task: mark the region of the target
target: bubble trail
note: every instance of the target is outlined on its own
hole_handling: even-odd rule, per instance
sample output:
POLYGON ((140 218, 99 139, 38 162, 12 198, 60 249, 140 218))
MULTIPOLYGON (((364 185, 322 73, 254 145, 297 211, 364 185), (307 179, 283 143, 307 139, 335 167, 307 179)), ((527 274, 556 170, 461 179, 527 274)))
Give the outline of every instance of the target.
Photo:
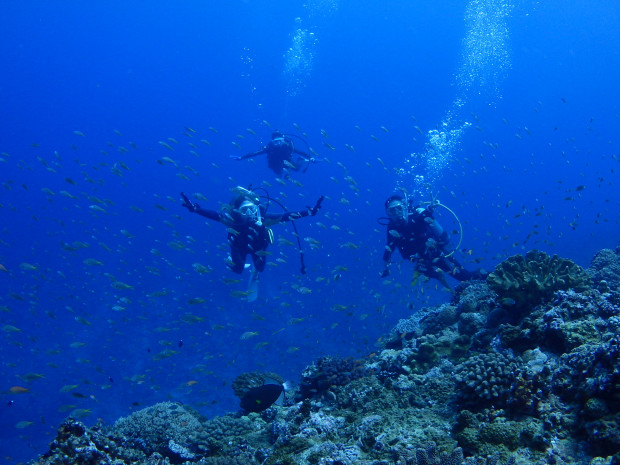
POLYGON ((452 105, 436 129, 429 130, 426 134, 425 148, 423 152, 410 154, 405 160, 403 168, 399 170, 400 177, 398 186, 407 188, 421 197, 429 197, 436 188, 434 187, 458 150, 465 130, 472 125, 466 121, 464 108, 474 99, 481 99, 489 105, 494 105, 501 97, 501 84, 511 66, 509 48, 509 29, 507 23, 514 5, 507 0, 471 0, 467 6, 465 14, 466 33, 463 43, 461 62, 456 77, 457 93, 452 105))
POLYGON ((292 97, 298 95, 305 86, 311 74, 315 57, 315 52, 318 41, 318 30, 325 21, 339 9, 338 0, 311 0, 304 3, 305 15, 305 21, 301 17, 295 18, 296 28, 292 35, 291 44, 284 54, 284 62, 283 73, 286 84, 286 94, 292 97))

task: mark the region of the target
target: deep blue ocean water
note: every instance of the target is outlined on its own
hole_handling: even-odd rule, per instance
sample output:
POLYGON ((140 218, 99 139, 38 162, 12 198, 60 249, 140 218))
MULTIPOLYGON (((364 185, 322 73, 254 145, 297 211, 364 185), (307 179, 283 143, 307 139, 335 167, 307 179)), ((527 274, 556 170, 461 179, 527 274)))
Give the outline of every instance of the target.
MULTIPOLYGON (((377 223, 386 197, 399 185, 420 203, 435 195, 458 216, 464 231, 456 256, 466 267, 491 269, 506 257, 536 248, 587 266, 596 250, 620 246, 620 214, 617 183, 620 157, 620 4, 615 0, 467 0, 363 2, 338 0, 193 2, 4 2, 0 10, 2 123, 0 127, 0 327, 0 457, 5 464, 28 460, 45 451, 59 423, 71 413, 90 425, 100 419, 107 423, 159 401, 178 400, 210 416, 238 410, 230 383, 244 371, 268 370, 296 382, 303 368, 320 356, 362 357, 374 352, 377 339, 418 307, 446 302, 451 296, 432 281, 411 286, 412 266, 404 262, 385 280, 379 279, 386 230, 377 223), (248 275, 237 276, 226 270, 226 229, 182 209, 179 194, 183 190, 207 208, 218 209, 236 185, 262 187, 291 210, 304 208, 326 195, 320 215, 297 221, 308 272, 301 276, 295 236, 289 224, 274 227, 276 240, 254 304, 236 297, 246 289, 248 275), (254 151, 267 142, 274 128, 302 137, 324 160, 280 183, 263 158, 236 162, 228 156, 254 151), (210 271, 198 273, 196 262, 210 271)), ((439 220, 452 232, 459 225, 447 209, 438 209, 439 220)))

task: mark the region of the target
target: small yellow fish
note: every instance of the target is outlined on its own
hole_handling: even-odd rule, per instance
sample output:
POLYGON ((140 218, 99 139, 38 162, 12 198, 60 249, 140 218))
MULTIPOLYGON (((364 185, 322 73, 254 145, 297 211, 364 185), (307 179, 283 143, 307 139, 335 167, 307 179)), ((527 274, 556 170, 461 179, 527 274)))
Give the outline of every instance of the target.
POLYGON ((34 424, 34 422, 30 421, 19 421, 15 426, 16 428, 21 429, 28 427, 34 424))
POLYGON ((185 314, 181 319, 182 321, 188 324, 193 324, 201 322, 205 320, 205 317, 201 317, 194 315, 187 313, 189 314, 185 314))
POLYGON ((34 271, 38 269, 39 268, 29 263, 24 262, 19 265, 20 269, 21 269, 24 271, 34 271))
POLYGON ((167 143, 162 141, 158 141, 159 144, 165 148, 171 151, 174 151, 174 148, 167 143))
POLYGON ((230 296, 233 297, 240 298, 244 299, 253 294, 253 292, 249 291, 244 291, 234 290, 236 291, 231 291, 230 296))
POLYGON ((59 392, 64 393, 69 392, 77 388, 80 385, 66 385, 60 388, 59 392))
POLYGON ((127 284, 120 281, 115 281, 110 285, 114 288, 120 290, 128 290, 133 289, 133 286, 127 284))
POLYGON ((29 392, 29 389, 24 387, 18 386, 14 386, 10 388, 9 391, 10 392, 14 394, 23 394, 29 392))
POLYGON ((97 212, 103 213, 107 213, 107 211, 103 208, 97 205, 90 205, 89 208, 90 209, 97 212))
POLYGON ((197 272, 203 274, 209 273, 213 271, 213 269, 211 269, 199 263, 194 263, 193 265, 192 263, 192 268, 197 272))
POLYGON ((14 326, 10 325, 5 325, 3 326, 2 327, 2 331, 6 333, 17 333, 22 331, 22 330, 14 326))
POLYGON ((167 349, 165 350, 160 352, 154 355, 153 358, 154 361, 157 361, 171 357, 179 353, 178 352, 178 351, 167 349))
POLYGON ((92 409, 76 409, 72 411, 71 410, 70 416, 77 419, 82 419, 88 416, 92 413, 92 409))

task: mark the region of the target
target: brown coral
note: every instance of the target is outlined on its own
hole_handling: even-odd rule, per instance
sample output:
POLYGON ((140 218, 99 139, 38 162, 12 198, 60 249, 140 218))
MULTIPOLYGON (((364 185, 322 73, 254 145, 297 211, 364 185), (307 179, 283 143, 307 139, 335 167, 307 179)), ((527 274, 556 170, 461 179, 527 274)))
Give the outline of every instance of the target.
POLYGON ((561 290, 573 289, 579 292, 587 289, 591 281, 585 270, 571 261, 554 255, 550 256, 543 252, 536 250, 530 250, 525 256, 519 255, 512 256, 501 263, 495 269, 487 278, 487 282, 503 299, 513 299, 517 308, 533 307, 552 297, 556 291, 561 290))

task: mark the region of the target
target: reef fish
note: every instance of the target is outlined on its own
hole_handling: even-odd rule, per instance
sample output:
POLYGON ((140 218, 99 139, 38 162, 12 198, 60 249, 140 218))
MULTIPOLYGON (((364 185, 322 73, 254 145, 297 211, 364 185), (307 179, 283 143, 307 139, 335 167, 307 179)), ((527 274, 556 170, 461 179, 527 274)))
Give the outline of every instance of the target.
POLYGON ((284 385, 271 380, 266 381, 266 383, 261 386, 252 388, 247 391, 241 400, 240 405, 243 410, 247 413, 256 412, 261 412, 272 406, 273 404, 282 405, 284 399, 285 387, 284 385))

